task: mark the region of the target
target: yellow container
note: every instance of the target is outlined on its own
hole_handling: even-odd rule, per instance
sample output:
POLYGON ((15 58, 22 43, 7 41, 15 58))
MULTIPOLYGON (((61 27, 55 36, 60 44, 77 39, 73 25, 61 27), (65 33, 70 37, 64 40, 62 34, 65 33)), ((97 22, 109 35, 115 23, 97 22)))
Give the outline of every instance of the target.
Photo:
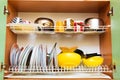
POLYGON ((95 56, 85 59, 84 57, 82 60, 84 66, 89 67, 96 67, 100 66, 103 62, 104 61, 103 57, 99 56, 95 56))
POLYGON ((69 48, 62 48, 63 52, 62 50, 62 53, 61 53, 57 56, 58 60, 58 65, 63 68, 70 69, 71 67, 71 69, 80 65, 81 61, 81 56, 78 54, 72 51, 73 50, 75 50, 73 48, 67 49, 69 48))
POLYGON ((55 31, 58 32, 64 32, 64 23, 61 21, 57 21, 56 24, 55 31))

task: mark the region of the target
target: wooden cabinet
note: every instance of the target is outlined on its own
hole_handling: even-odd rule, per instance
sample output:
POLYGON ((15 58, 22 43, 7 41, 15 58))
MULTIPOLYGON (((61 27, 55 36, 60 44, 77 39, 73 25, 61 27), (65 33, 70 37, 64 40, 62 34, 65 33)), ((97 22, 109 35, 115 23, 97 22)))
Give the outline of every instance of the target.
MULTIPOLYGON (((118 52, 115 52, 119 50, 120 49, 116 48, 115 44, 118 44, 119 42, 120 41, 116 42, 116 34, 120 34, 120 33, 115 33, 116 31, 114 28, 114 27, 111 28, 111 26, 112 26, 115 26, 119 24, 115 23, 115 24, 116 25, 111 25, 111 22, 111 18, 109 13, 110 9, 111 4, 115 2, 117 1, 112 1, 112 2, 110 5, 110 0, 10 0, 6 1, 1 1, 7 3, 8 1, 8 9, 10 14, 7 15, 7 21, 6 23, 9 23, 14 17, 19 16, 19 12, 24 12, 28 13, 32 12, 43 13, 43 12, 48 13, 84 13, 90 14, 88 13, 97 13, 99 17, 103 19, 105 23, 105 25, 110 25, 105 31, 105 33, 101 34, 100 33, 99 40, 100 53, 103 55, 104 59, 104 65, 107 65, 110 69, 114 67, 111 66, 114 64, 116 65, 119 64, 116 59, 115 59, 118 52), (113 59, 112 58, 113 52, 114 54, 114 55, 113 59), (112 64, 112 59, 113 61, 113 63, 112 64), (112 31, 112 36, 111 34, 112 31), (113 44, 112 42, 113 40, 113 44)), ((4 35, 0 39, 2 39, 2 43, 1 41, 0 44, 2 44, 0 47, 2 47, 1 50, 2 55, 0 53, 0 56, 4 59, 0 60, 7 65, 6 68, 7 72, 8 71, 10 64, 9 58, 10 52, 11 47, 13 43, 17 43, 17 34, 13 33, 10 29, 9 27, 5 27, 5 21, 4 19, 4 25, 2 25, 3 31, 2 33, 0 30, 0 35, 4 35), (6 57, 2 57, 4 54, 5 56, 6 57), (4 38, 6 37, 6 39, 4 38), (5 35, 6 33, 6 36, 5 35)), ((5 80, 33 80, 33 79, 26 78, 24 79, 5 78, 5 80)), ((81 77, 81 80, 109 80, 107 79, 88 79, 82 79, 81 77)), ((34 78, 34 80, 45 80, 43 79, 47 80, 47 78, 41 79, 43 78, 34 78)), ((113 73, 104 73, 106 74, 113 78, 113 73)), ((118 13, 116 12, 112 18, 113 18, 112 20, 114 22, 113 20, 117 20, 113 17, 118 13)), ((0 18, 5 18, 3 14, 1 12, 2 16, 0 14, 0 18)), ((74 78, 72 79, 67 79, 70 80, 77 80, 80 78, 74 78)), ((0 10, 3 9, 4 5, 6 5, 5 3, 3 6, 0 6, 0 10)), ((115 76, 119 74, 115 72, 115 76)), ((56 78, 55 79, 50 78, 52 79, 50 80, 56 80, 56 78)), ((119 7, 115 5, 115 8, 119 7)), ((64 79, 63 77, 61 80, 65 80, 64 79)), ((1 80, 3 79, 0 76, 1 80)), ((117 67, 116 67, 117 69, 119 68, 117 67)), ((61 79, 59 78, 57 78, 57 79, 61 79)), ((1 24, 3 24, 3 23, 0 23, 1 24)), ((117 77, 119 78, 118 75, 117 77)), ((112 6, 114 6, 113 4, 112 6)), ((28 17, 30 17, 29 15, 28 17)), ((117 80, 117 78, 115 79, 117 80)), ((119 4, 119 1, 118 2, 119 4)), ((1 2, 0 4, 1 5, 1 2)), ((119 41, 119 38, 118 39, 119 41)), ((6 73, 5 74, 6 76, 6 73)))

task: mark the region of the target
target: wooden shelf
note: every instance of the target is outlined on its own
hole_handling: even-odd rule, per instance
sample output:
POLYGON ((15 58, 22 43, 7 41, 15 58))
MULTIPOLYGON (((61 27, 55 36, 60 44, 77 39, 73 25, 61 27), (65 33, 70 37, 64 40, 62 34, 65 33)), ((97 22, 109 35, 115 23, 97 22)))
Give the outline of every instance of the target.
POLYGON ((100 10, 105 6, 111 2, 108 0, 8 0, 9 4, 10 4, 15 8, 17 12, 62 12, 71 13, 69 12, 74 13, 79 13, 77 12, 82 13, 99 13, 100 10))

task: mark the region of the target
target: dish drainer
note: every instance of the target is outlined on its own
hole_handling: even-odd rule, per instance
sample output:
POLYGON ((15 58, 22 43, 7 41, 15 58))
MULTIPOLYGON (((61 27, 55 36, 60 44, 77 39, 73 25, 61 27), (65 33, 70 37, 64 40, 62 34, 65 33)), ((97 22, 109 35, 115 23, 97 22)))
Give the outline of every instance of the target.
POLYGON ((55 26, 51 27, 44 27, 38 24, 20 24, 10 23, 6 26, 10 26, 11 31, 17 34, 26 34, 33 33, 42 34, 40 33, 45 34, 54 34, 58 33, 69 34, 77 34, 75 33, 80 34, 100 34, 104 33, 107 28, 111 26, 110 25, 104 26, 99 26, 99 28, 97 29, 91 29, 85 26, 84 25, 84 29, 81 31, 75 31, 74 28, 68 29, 67 28, 62 26, 59 28, 57 28, 58 29, 62 30, 61 29, 64 31, 56 31, 56 28, 56 27, 55 26))
POLYGON ((66 67, 62 68, 53 66, 41 67, 43 66, 36 66, 38 67, 34 66, 30 67, 31 66, 13 66, 9 67, 9 72, 13 73, 14 74, 29 74, 27 73, 34 74, 51 74, 64 73, 68 73, 83 72, 112 72, 112 71, 107 65, 103 65, 96 67, 86 67, 82 65, 81 65, 77 67, 66 67))

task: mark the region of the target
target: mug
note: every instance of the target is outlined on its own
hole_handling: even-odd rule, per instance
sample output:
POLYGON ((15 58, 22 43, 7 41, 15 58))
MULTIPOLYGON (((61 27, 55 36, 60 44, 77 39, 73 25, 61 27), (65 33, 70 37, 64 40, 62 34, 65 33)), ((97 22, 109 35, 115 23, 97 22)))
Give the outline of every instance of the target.
POLYGON ((74 24, 74 20, 72 18, 67 18, 64 22, 65 27, 66 25, 66 29, 73 29, 74 24))

